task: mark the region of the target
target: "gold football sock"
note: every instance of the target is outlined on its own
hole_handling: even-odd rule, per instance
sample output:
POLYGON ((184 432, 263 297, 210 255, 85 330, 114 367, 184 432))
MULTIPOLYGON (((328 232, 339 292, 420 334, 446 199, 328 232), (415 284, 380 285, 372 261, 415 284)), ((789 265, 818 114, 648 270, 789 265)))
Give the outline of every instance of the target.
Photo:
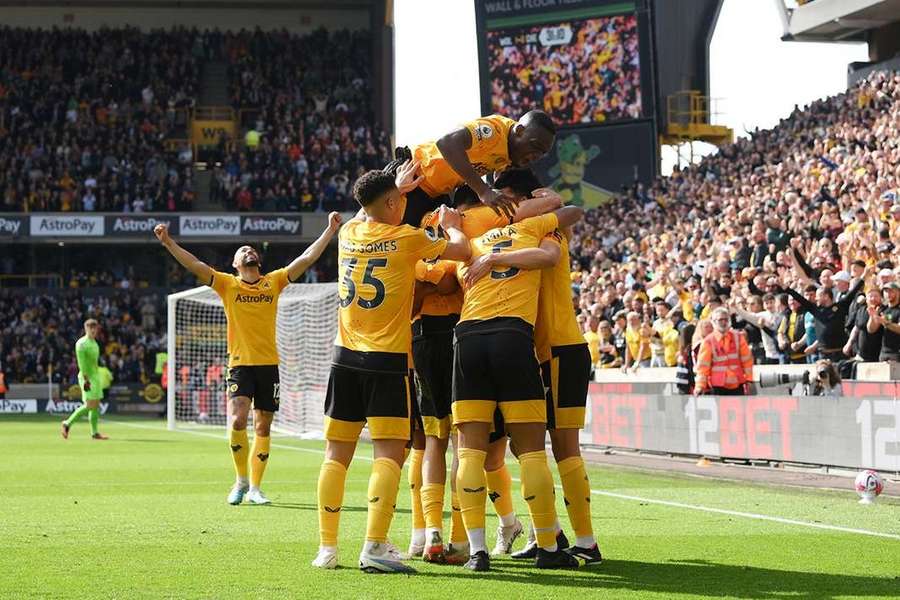
MULTIPOLYGON (((485 472, 488 492, 488 496, 491 500, 497 514, 501 519, 505 517, 514 520, 514 512, 512 500, 512 481, 509 471, 504 463, 498 470, 485 472)), ((508 525, 512 523, 502 523, 508 525)))
POLYGON ((393 460, 383 457, 374 460, 368 488, 368 513, 366 533, 366 541, 385 543, 394 512, 401 475, 400 466, 393 460))
POLYGON ((249 443, 246 429, 242 430, 231 429, 229 442, 236 474, 239 479, 246 480, 248 476, 248 467, 249 443))
POLYGON ((424 455, 424 450, 416 449, 411 450, 411 459, 409 463, 408 478, 410 489, 412 520, 412 528, 415 530, 422 530, 426 527, 421 494, 423 482, 422 471, 422 466, 424 455))
POLYGON ((590 508, 590 486, 583 460, 579 455, 565 459, 557 464, 562 485, 566 508, 573 529, 577 537, 586 537, 593 536, 590 508))
POLYGON ((554 486, 545 451, 542 450, 519 455, 521 471, 521 487, 523 496, 528 506, 539 547, 550 550, 556 550, 556 519, 554 486))
POLYGON ((460 448, 458 452, 459 460, 459 466, 457 474, 457 491, 459 498, 462 517, 466 530, 470 532, 475 529, 485 529, 485 509, 486 483, 484 471, 484 464, 486 457, 486 452, 469 448, 460 448))
POLYGON ((321 546, 336 546, 346 478, 347 470, 341 463, 333 460, 325 460, 321 467, 318 482, 318 509, 320 542, 321 546))
POLYGON ((441 532, 443 531, 442 524, 444 493, 445 485, 434 483, 422 485, 421 498, 424 515, 425 527, 429 529, 435 529, 441 532))
POLYGON ((270 437, 257 435, 254 438, 250 468, 251 487, 259 488, 267 463, 269 457, 270 443, 270 437))
POLYGON ((454 544, 459 544, 467 541, 466 531, 463 522, 461 509, 458 495, 456 491, 451 491, 451 514, 450 537, 450 542, 454 544))

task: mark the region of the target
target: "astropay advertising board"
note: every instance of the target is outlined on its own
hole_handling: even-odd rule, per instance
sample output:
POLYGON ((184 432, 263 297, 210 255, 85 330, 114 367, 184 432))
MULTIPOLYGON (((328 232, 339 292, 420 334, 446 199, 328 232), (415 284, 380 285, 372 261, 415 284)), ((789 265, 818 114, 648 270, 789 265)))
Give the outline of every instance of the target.
POLYGON ((871 468, 900 472, 900 400, 893 392, 896 384, 869 384, 844 382, 844 397, 772 395, 742 396, 687 396, 660 394, 629 393, 628 384, 591 384, 588 399, 588 420, 580 440, 588 444, 662 452, 746 459, 760 459, 859 468, 871 468))
POLYGON ((51 237, 95 237, 104 235, 104 216, 91 216, 33 215, 30 219, 30 235, 34 237, 46 236, 51 237))

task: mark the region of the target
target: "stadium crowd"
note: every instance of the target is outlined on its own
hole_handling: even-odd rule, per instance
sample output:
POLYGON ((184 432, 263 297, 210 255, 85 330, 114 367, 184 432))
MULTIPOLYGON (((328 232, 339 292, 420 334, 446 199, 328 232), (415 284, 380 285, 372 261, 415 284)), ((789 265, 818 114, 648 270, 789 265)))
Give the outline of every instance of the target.
POLYGON ((227 63, 232 104, 241 116, 241 125, 254 132, 246 144, 221 143, 211 195, 228 209, 278 211, 343 209, 349 207, 349 191, 358 173, 384 164, 391 156, 387 134, 375 125, 372 104, 370 33, 320 30, 304 35, 275 32, 171 29, 142 33, 133 28, 104 29, 91 33, 75 29, 36 30, 0 27, 0 162, 0 212, 79 211, 149 212, 191 210, 197 193, 192 173, 190 152, 166 143, 188 138, 187 116, 199 93, 201 69, 207 60, 227 63))
POLYGON ((78 370, 73 343, 84 334, 83 324, 87 318, 99 320, 101 329, 98 339, 101 349, 101 364, 109 369, 115 382, 149 382, 154 374, 156 352, 164 352, 166 347, 164 309, 157 295, 127 291, 90 295, 73 289, 61 294, 25 295, 2 292, 0 297, 0 368, 5 373, 7 383, 45 383, 52 367, 52 381, 67 385, 76 383, 78 370))
POLYGON ((696 164, 628 191, 620 202, 589 212, 572 243, 574 263, 573 284, 581 319, 599 367, 676 366, 711 328, 708 317, 714 308, 724 305, 732 313, 734 325, 745 330, 756 363, 807 362, 821 356, 831 359, 900 360, 900 336, 882 326, 900 317, 900 215, 900 80, 898 73, 877 72, 844 93, 796 109, 771 130, 758 131, 696 164))
POLYGON ((495 112, 514 118, 532 109, 541 109, 553 115, 560 124, 590 124, 625 118, 639 118, 641 113, 641 98, 637 17, 631 15, 592 19, 560 25, 554 28, 532 27, 520 31, 504 30, 488 32, 489 65, 492 88, 492 107, 495 112))
POLYGON ((242 124, 252 132, 245 150, 221 151, 223 167, 216 169, 214 198, 230 209, 249 210, 329 211, 353 208, 350 191, 357 176, 366 170, 381 167, 391 158, 390 142, 385 132, 376 126, 371 104, 371 35, 367 32, 318 30, 302 37, 285 32, 263 33, 259 31, 224 36, 223 53, 229 65, 232 104, 242 114, 242 124))
POLYGON ((91 33, 73 29, 36 30, 3 27, 0 31, 0 150, 0 211, 112 211, 189 210, 193 192, 191 169, 166 152, 163 142, 170 134, 187 126, 181 110, 193 105, 199 71, 199 59, 191 52, 194 36, 188 30, 155 31, 141 35, 136 28, 104 29, 91 33))

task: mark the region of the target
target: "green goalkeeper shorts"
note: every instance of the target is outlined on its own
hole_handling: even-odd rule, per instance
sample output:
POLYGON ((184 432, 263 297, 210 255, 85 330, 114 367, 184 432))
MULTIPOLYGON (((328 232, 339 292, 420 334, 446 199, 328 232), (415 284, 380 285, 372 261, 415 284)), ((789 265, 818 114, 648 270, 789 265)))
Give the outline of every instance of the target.
POLYGON ((89 401, 102 400, 103 396, 102 384, 99 377, 89 378, 90 382, 90 391, 84 391, 84 382, 86 378, 83 375, 79 374, 78 378, 79 384, 82 388, 82 401, 85 402, 89 401))

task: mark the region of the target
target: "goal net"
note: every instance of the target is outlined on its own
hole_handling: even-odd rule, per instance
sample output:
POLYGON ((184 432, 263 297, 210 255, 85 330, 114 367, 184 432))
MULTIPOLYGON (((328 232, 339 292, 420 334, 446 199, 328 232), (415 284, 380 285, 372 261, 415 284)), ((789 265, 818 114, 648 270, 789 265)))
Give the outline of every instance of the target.
MULTIPOLYGON (((284 289, 279 297, 276 327, 276 340, 280 361, 280 405, 272 427, 277 431, 311 437, 323 437, 323 405, 337 327, 338 292, 336 283, 317 284, 291 284, 284 289)), ((168 296, 168 428, 211 426, 225 426, 227 422, 227 371, 226 318, 221 300, 211 288, 204 286, 168 296)))

